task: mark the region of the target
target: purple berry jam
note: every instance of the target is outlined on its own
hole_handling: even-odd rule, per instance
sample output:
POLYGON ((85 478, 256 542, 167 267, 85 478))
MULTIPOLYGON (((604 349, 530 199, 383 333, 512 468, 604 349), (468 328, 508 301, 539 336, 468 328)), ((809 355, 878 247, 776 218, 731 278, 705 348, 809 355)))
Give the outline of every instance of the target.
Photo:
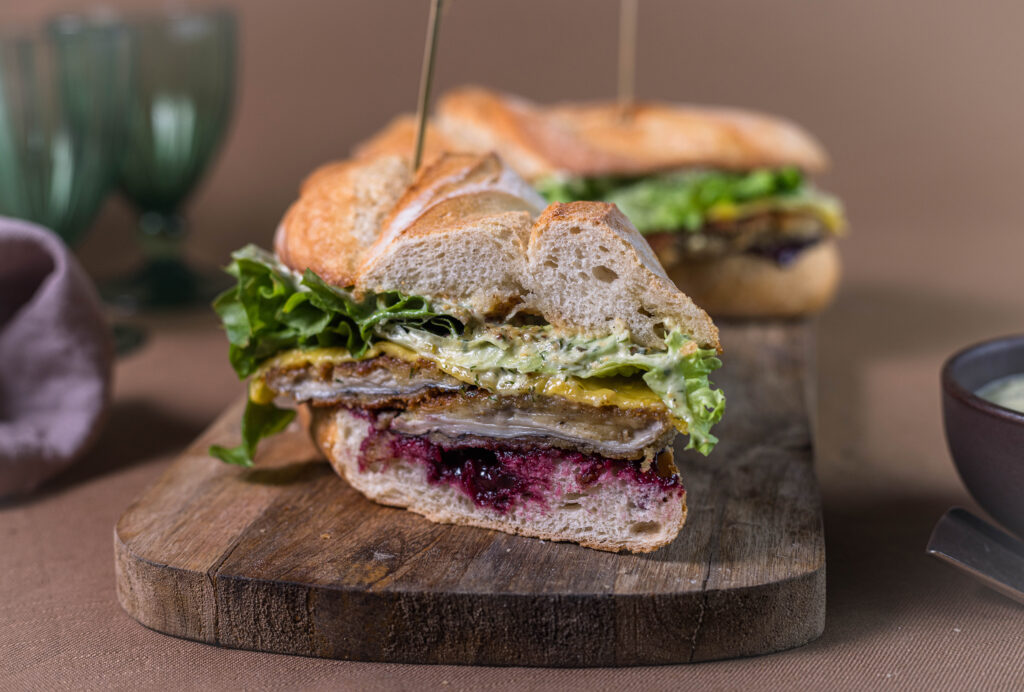
POLYGON ((542 455, 525 455, 508 451, 497 451, 476 447, 443 447, 421 437, 392 434, 389 444, 392 455, 415 460, 426 467, 428 481, 435 484, 442 483, 457 487, 472 499, 477 506, 488 507, 503 513, 520 500, 540 499, 549 489, 553 460, 542 455))
POLYGON ((557 464, 573 464, 576 484, 581 490, 600 481, 615 478, 666 492, 684 490, 678 474, 662 477, 655 469, 641 470, 641 462, 617 460, 553 448, 539 446, 531 451, 512 450, 495 442, 485 446, 435 443, 424 436, 412 436, 378 429, 373 412, 353 411, 355 415, 368 421, 368 437, 361 443, 359 466, 364 471, 373 463, 396 457, 415 462, 425 467, 428 481, 433 484, 445 484, 458 488, 478 506, 504 513, 517 504, 532 502, 544 506, 551 492, 557 464))
POLYGON ((747 252, 775 262, 779 267, 785 267, 793 263, 803 251, 819 242, 818 238, 811 239, 798 239, 760 245, 749 248, 747 252))

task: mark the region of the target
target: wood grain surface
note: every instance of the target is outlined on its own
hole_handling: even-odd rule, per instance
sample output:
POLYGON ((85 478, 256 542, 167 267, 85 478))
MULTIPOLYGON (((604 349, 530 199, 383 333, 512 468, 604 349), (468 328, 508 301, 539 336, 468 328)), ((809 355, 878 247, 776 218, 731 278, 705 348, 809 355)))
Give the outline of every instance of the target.
POLYGON ((226 466, 205 454, 209 443, 236 443, 241 403, 230 408, 124 514, 115 527, 117 595, 122 606, 144 625, 165 633, 229 647, 347 659, 403 662, 556 666, 598 666, 678 663, 766 653, 805 644, 822 633, 825 613, 825 561, 819 493, 814 473, 806 382, 812 349, 806 325, 728 325, 722 329, 725 366, 714 379, 727 392, 727 414, 716 430, 722 441, 709 459, 676 450, 688 494, 689 518, 679 537, 667 547, 647 555, 614 554, 466 527, 433 524, 415 514, 370 503, 331 472, 298 425, 264 443, 253 469, 226 466))

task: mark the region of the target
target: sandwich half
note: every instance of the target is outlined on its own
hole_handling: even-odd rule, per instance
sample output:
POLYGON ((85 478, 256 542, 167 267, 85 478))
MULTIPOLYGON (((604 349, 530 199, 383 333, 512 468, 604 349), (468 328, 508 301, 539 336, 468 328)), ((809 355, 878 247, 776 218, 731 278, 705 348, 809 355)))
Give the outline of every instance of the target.
MULTIPOLYGON (((767 115, 740 110, 642 102, 625 111, 616 103, 579 103, 542 106, 516 97, 470 86, 449 92, 440 100, 428 143, 428 156, 441 151, 496 151, 549 201, 599 200, 616 204, 646 238, 676 285, 714 316, 745 317, 797 317, 818 311, 831 300, 839 283, 840 265, 835 239, 846 225, 839 201, 813 187, 808 177, 825 169, 828 159, 818 142, 795 124, 767 115)), ((360 148, 361 153, 408 150, 416 126, 410 117, 401 117, 360 148)))
POLYGON ((294 413, 276 406, 283 399, 310 406, 312 436, 337 472, 372 501, 412 510, 434 521, 469 525, 614 551, 649 552, 673 540, 686 518, 685 490, 673 461, 672 442, 679 432, 689 436, 687 446, 707 455, 717 441, 711 430, 724 411, 724 396, 708 382, 708 374, 720 365, 717 329, 706 314, 672 284, 632 224, 611 203, 583 202, 549 205, 494 155, 447 155, 413 175, 403 157, 370 156, 330 165, 311 175, 277 231, 274 256, 251 246, 234 254, 229 270, 238 283, 215 302, 229 336, 231 361, 240 377, 251 377, 240 447, 211 450, 224 461, 250 465, 258 439, 283 429, 294 413))

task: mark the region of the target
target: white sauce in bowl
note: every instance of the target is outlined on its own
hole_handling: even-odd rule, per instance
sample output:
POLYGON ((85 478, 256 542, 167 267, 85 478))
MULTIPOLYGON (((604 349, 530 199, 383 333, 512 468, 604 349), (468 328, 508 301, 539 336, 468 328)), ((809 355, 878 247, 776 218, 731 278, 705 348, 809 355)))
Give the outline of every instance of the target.
POLYGON ((1024 414, 1024 373, 1006 376, 996 379, 985 384, 975 392, 978 396, 998 405, 1024 414))

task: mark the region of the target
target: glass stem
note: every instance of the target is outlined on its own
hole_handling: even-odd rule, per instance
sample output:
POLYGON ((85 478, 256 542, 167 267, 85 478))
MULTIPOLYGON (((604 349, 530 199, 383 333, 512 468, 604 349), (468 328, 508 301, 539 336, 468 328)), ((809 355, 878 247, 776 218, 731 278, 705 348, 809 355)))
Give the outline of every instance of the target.
POLYGON ((185 220, 181 215, 175 212, 146 211, 141 214, 139 222, 139 227, 141 238, 141 246, 147 262, 179 262, 183 260, 182 249, 182 244, 186 228, 185 220))

